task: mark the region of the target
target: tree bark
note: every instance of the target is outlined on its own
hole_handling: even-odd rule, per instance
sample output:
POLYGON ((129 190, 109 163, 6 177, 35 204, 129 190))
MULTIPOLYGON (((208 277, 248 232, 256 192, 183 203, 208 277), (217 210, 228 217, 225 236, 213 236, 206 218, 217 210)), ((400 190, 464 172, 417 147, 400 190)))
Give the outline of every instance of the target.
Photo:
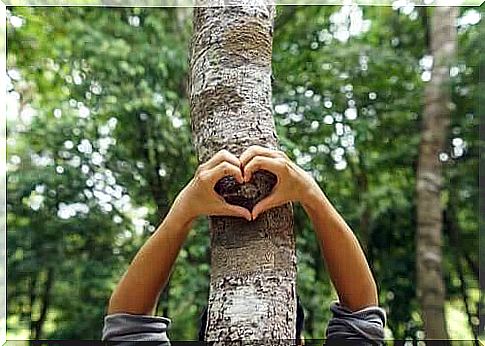
MULTIPOLYGON (((238 156, 250 145, 260 145, 276 149, 278 144, 272 114, 271 93, 271 66, 274 7, 265 0, 247 6, 242 2, 226 3, 225 7, 199 7, 194 9, 194 31, 191 45, 189 87, 193 137, 200 162, 205 162, 220 149, 226 149, 238 156)), ((240 218, 210 217, 211 247, 211 272, 208 307, 208 321, 205 332, 206 341, 269 340, 295 339, 296 330, 296 260, 292 205, 286 204, 263 213, 255 221, 249 222, 240 218)), ((216 186, 217 190, 227 201, 250 209, 270 192, 276 182, 276 177, 268 172, 256 172, 252 181, 244 185, 238 185, 232 177, 223 178, 216 186)))
POLYGON ((451 114, 451 95, 449 71, 450 64, 454 57, 456 49, 456 38, 455 19, 457 15, 457 8, 443 7, 435 7, 430 18, 430 37, 431 51, 434 61, 431 80, 425 87, 425 101, 417 173, 417 245, 416 259, 417 271, 417 296, 421 306, 426 339, 448 339, 445 316, 444 305, 446 296, 442 270, 442 230, 443 226, 442 213, 441 192, 443 183, 442 166, 439 156, 443 150, 447 137, 451 114))

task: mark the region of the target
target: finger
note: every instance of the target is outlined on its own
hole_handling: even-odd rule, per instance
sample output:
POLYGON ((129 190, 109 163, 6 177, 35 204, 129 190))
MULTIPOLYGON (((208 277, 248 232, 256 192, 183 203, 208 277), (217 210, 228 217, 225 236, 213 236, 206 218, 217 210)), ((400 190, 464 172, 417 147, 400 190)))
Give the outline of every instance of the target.
POLYGON ((207 173, 209 181, 214 184, 222 178, 226 176, 232 176, 240 183, 244 183, 243 175, 240 167, 232 164, 226 161, 223 161, 213 168, 208 171, 207 173))
POLYGON ((224 149, 218 152, 211 158, 205 163, 200 166, 208 170, 213 168, 225 161, 230 163, 238 167, 242 166, 241 165, 240 160, 234 155, 228 151, 224 149))
POLYGON ((250 222, 252 218, 251 213, 249 210, 243 207, 238 206, 229 204, 228 203, 224 201, 224 203, 221 208, 221 210, 216 214, 219 215, 229 216, 240 217, 244 218, 250 222))
POLYGON ((255 145, 256 146, 251 146, 243 152, 239 159, 243 167, 249 162, 256 156, 277 157, 282 157, 283 153, 279 151, 255 145))
POLYGON ((284 201, 279 200, 277 196, 272 194, 262 200, 253 207, 251 215, 253 220, 257 218, 260 214, 267 210, 271 209, 280 205, 284 204, 284 201))
POLYGON ((255 172, 262 169, 269 171, 275 174, 279 178, 283 172, 286 166, 286 161, 281 158, 276 158, 261 156, 255 156, 244 168, 244 181, 246 182, 250 181, 253 174, 255 172))

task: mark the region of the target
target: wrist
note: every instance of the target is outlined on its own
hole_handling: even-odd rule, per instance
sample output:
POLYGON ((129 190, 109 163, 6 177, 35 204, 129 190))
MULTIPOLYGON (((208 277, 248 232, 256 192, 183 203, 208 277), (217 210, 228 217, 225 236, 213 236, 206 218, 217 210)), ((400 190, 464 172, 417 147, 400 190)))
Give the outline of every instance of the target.
POLYGON ((195 218, 190 217, 186 215, 183 211, 176 207, 174 202, 174 204, 159 227, 157 231, 158 235, 160 235, 160 230, 165 230, 164 233, 168 231, 173 235, 171 236, 186 238, 193 222, 195 218))
POLYGON ((190 194, 187 194, 187 187, 182 190, 176 198, 169 212, 169 216, 176 221, 181 224, 186 224, 190 223, 194 220, 199 216, 196 211, 194 207, 191 205, 190 194))
POLYGON ((316 182, 312 181, 312 184, 309 184, 302 195, 302 199, 300 201, 301 204, 307 211, 316 209, 320 209, 321 205, 327 202, 325 195, 316 182))

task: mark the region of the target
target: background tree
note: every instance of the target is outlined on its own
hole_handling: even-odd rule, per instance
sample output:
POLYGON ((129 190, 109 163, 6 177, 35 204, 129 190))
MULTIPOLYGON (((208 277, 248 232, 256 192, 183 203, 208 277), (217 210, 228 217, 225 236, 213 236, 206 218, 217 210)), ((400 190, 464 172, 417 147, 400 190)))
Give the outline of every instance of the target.
POLYGON ((417 245, 416 253, 417 275, 417 295, 421 305, 426 337, 433 339, 449 339, 446 327, 444 307, 445 293, 442 265, 442 251, 443 207, 441 197, 443 186, 442 160, 443 152, 448 135, 452 109, 450 75, 450 68, 454 62, 456 47, 456 33, 455 24, 457 13, 456 8, 448 7, 437 7, 432 11, 430 29, 430 53, 433 60, 433 66, 431 72, 431 79, 425 90, 425 104, 422 125, 416 185, 417 197, 417 245))

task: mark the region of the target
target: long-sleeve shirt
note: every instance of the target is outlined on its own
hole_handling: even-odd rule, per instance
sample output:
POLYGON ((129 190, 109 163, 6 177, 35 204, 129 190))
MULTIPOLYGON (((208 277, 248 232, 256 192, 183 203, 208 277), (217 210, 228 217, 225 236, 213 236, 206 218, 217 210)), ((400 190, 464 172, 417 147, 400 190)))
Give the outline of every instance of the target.
MULTIPOLYGON (((331 343, 334 341, 351 341, 358 345, 379 345, 383 344, 384 336, 384 327, 386 323, 386 312, 381 308, 376 306, 368 307, 355 311, 351 311, 338 302, 333 302, 330 307, 332 313, 332 317, 327 327, 326 334, 327 343, 331 343)), ((169 339, 166 332, 170 328, 171 320, 165 317, 137 315, 122 313, 117 313, 105 316, 102 340, 107 341, 120 341, 119 345, 127 346, 133 344, 128 341, 152 341, 159 342, 160 346, 166 346, 170 345, 169 339)))

